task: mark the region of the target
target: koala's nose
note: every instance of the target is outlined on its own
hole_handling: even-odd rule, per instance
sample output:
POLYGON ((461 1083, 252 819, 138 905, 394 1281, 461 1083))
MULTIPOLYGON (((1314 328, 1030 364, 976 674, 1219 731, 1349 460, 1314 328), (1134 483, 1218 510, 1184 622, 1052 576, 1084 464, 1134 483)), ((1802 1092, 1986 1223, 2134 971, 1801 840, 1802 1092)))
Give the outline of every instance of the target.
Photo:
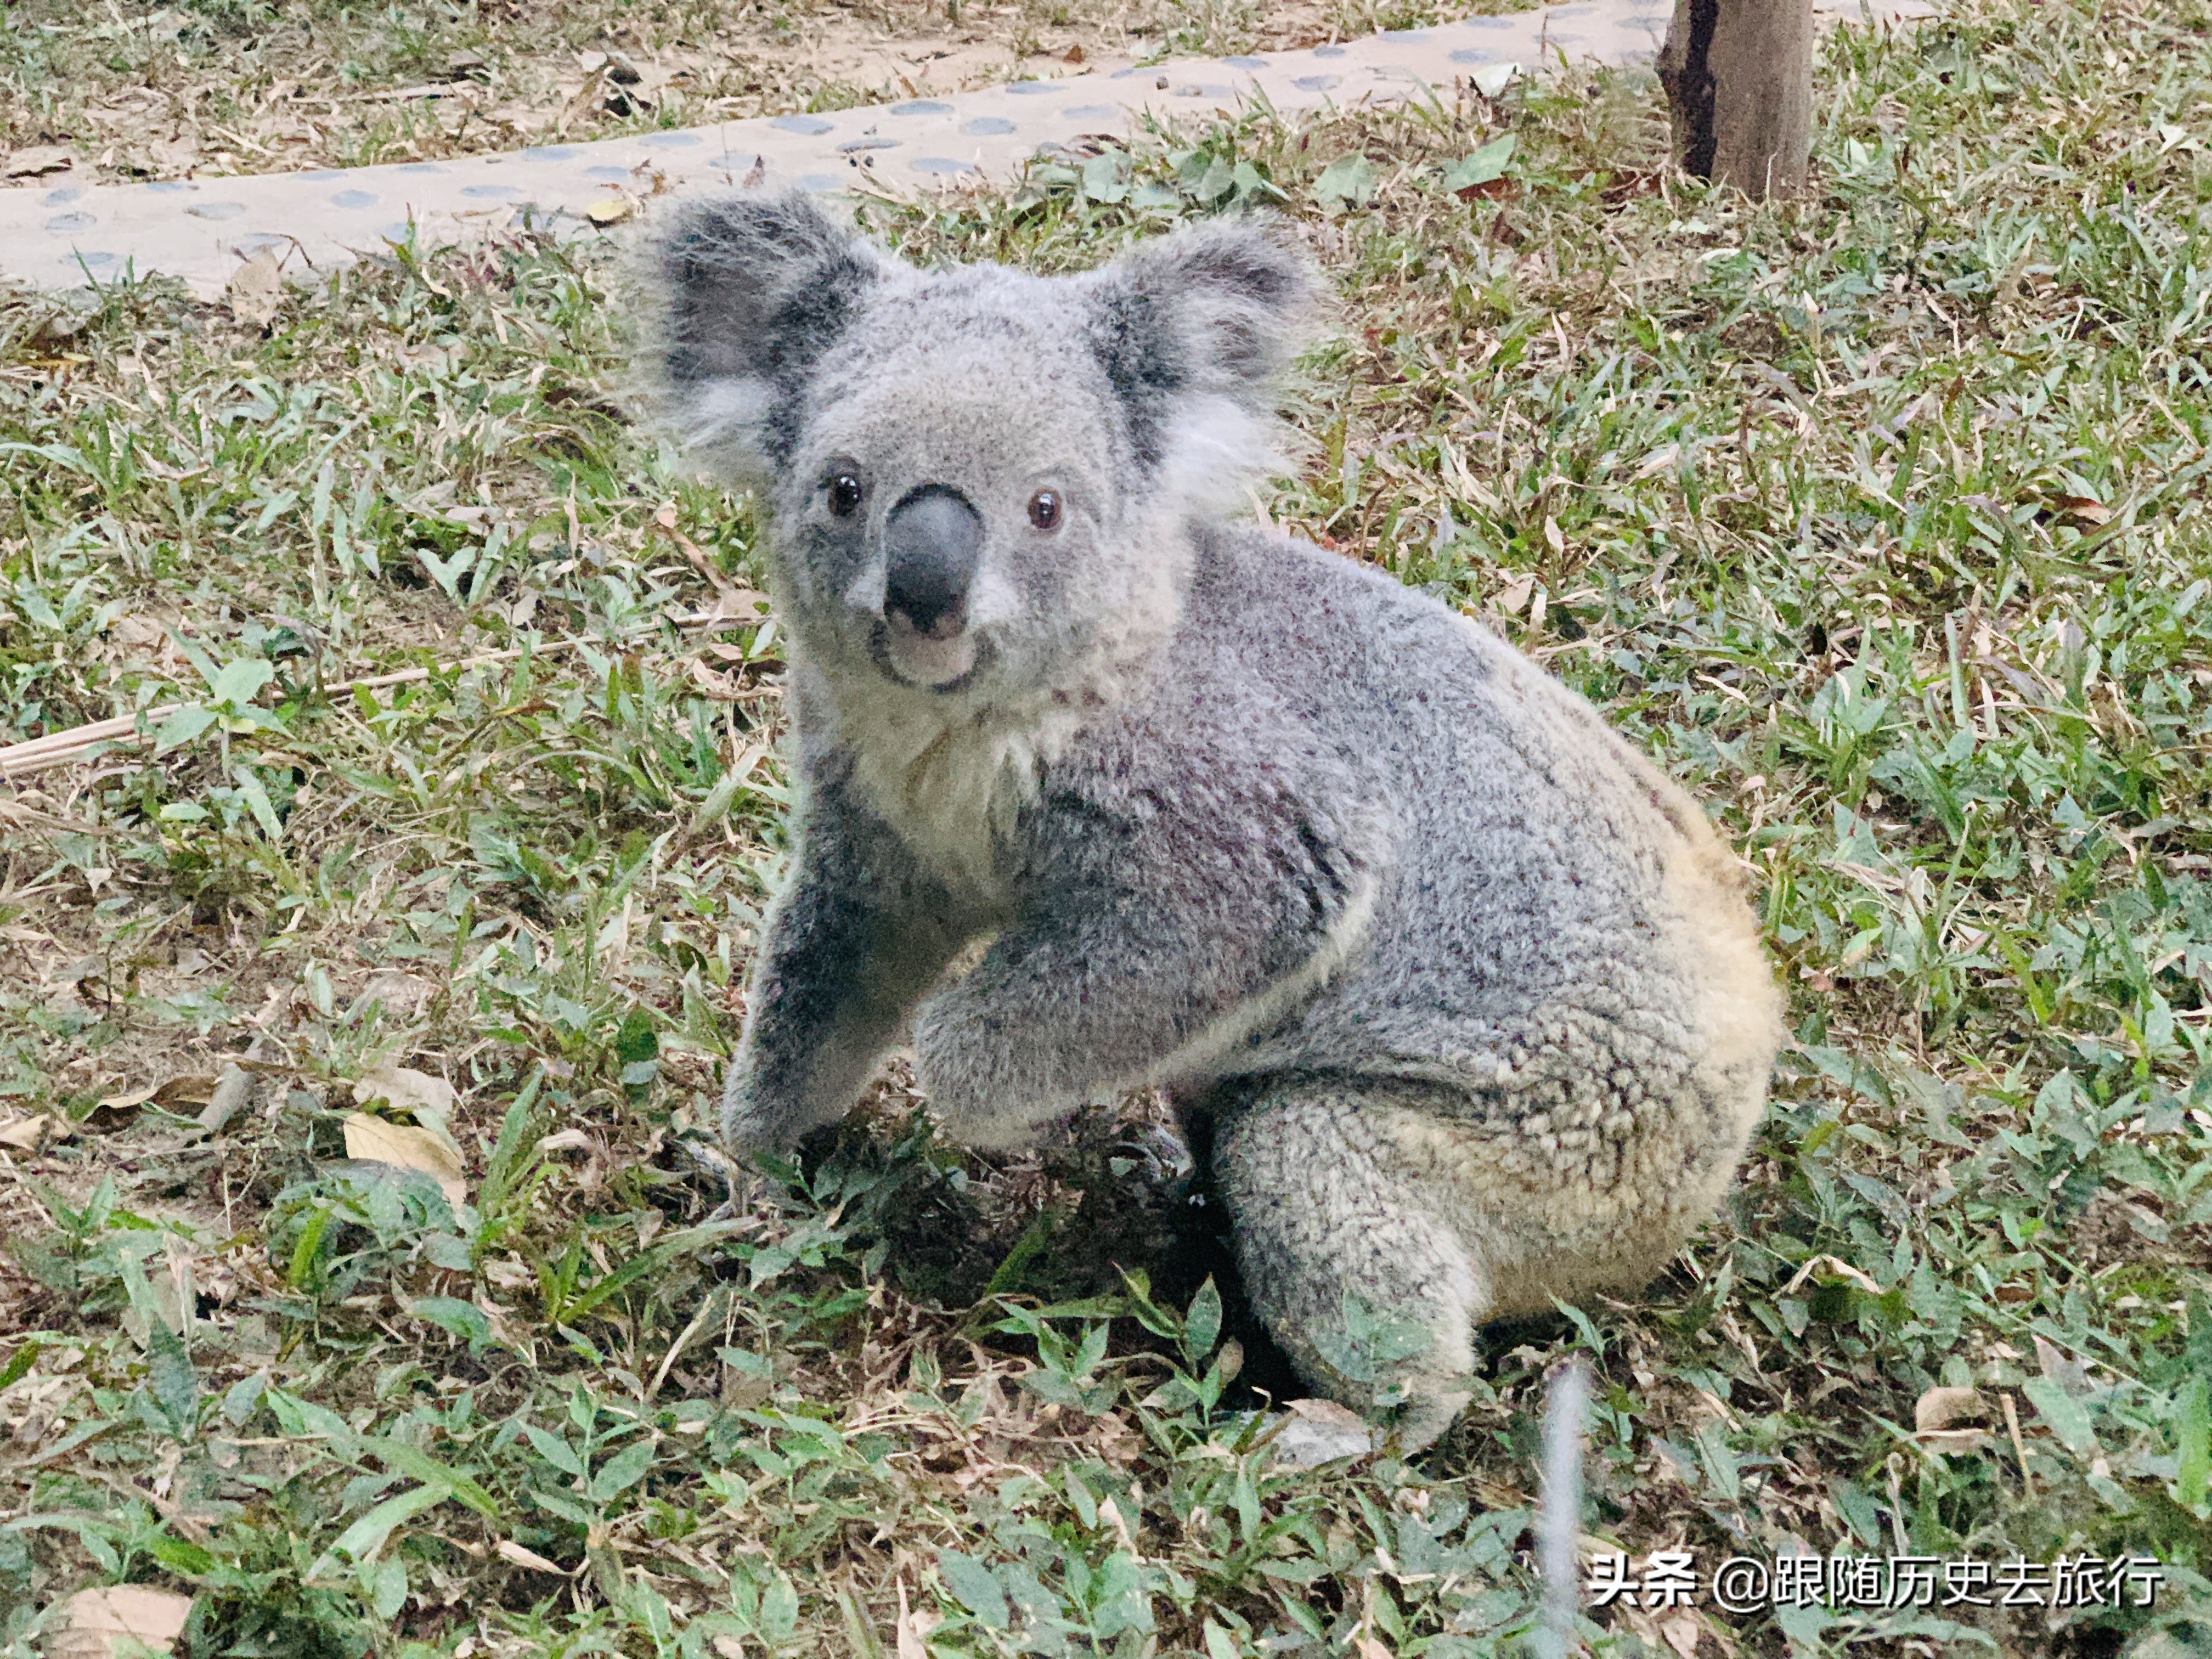
POLYGON ((925 485, 912 491, 892 509, 884 528, 886 557, 885 618, 905 625, 930 640, 945 640, 959 635, 967 624, 969 592, 979 562, 983 532, 980 517, 962 495, 942 485, 925 485))

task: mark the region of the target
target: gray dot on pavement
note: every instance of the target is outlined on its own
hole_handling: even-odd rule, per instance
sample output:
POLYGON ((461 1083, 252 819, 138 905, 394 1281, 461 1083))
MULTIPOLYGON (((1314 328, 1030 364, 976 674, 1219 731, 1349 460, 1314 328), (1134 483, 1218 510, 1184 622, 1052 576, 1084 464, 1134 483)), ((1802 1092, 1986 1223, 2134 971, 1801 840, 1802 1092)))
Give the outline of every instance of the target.
POLYGON ((1449 61, 1456 64, 1481 64, 1494 61, 1496 54, 1487 48, 1471 47, 1456 50, 1449 54, 1449 61))
POLYGON ((774 118, 769 124, 774 128, 807 136, 818 136, 833 131, 834 123, 818 117, 811 115, 791 115, 774 118))
POLYGON ((185 210, 189 216, 212 221, 225 221, 244 216, 248 210, 245 204, 234 202, 222 201, 195 204, 185 210))
POLYGON ((1419 42, 1429 39, 1429 31, 1421 29, 1381 30, 1382 38, 1395 42, 1419 42))
POLYGON ((1125 112, 1122 107, 1115 105, 1088 104, 1066 109, 1060 112, 1064 118, 1085 121, 1117 119, 1125 112))
POLYGON ((809 173, 801 177, 799 182, 801 188, 814 193, 835 191, 842 189, 844 181, 836 175, 824 173, 809 173))
POLYGON ((1221 61, 1226 66, 1241 70, 1255 70, 1266 67, 1265 59, 1247 54, 1224 58, 1221 61))
POLYGON ((362 210, 375 205, 380 198, 373 193, 357 190, 349 190, 336 193, 330 198, 331 205, 346 210, 362 210))
POLYGON ((630 176, 630 170, 623 167, 602 165, 586 169, 586 176, 590 179, 604 182, 621 182, 628 180, 630 176))
POLYGON ((1340 84, 1342 77, 1337 75, 1324 74, 1298 77, 1294 83, 1300 89, 1314 92, 1326 92, 1340 84))
POLYGON ((76 202, 84 194, 81 188, 64 188, 49 191, 43 198, 43 204, 50 206, 59 206, 76 202))
POLYGON ((656 149, 672 149, 693 147, 702 142, 698 135, 680 131, 666 131, 649 134, 639 137, 636 142, 642 147, 656 149))
POLYGON ((526 148, 521 153, 525 158, 542 161, 565 161, 575 154, 573 147, 563 145, 542 145, 526 148))
POLYGON ((446 169, 434 163, 419 162, 403 165, 398 171, 411 175, 441 174, 446 169))
POLYGON ((1320 59, 1333 59, 1346 56, 1346 48, 1331 46, 1316 46, 1312 51, 1312 57, 1320 59))
POLYGON ((1058 93, 1061 88, 1058 83, 1054 82, 1033 80, 1012 83, 1006 89, 1012 94, 1022 95, 1033 95, 1058 93))
POLYGON ((476 185, 464 187, 460 193, 465 197, 480 199, 509 200, 518 198, 522 192, 515 187, 501 185, 476 185))
POLYGON ((960 129, 961 133, 972 136, 1000 136, 1012 133, 1017 130, 1016 124, 1004 118, 987 116, 975 118, 963 125, 960 129))
POLYGON ((914 170, 926 173, 941 175, 951 175, 972 173, 976 170, 972 164, 954 159, 937 157, 915 158, 909 165, 914 170))
POLYGON ((896 115, 914 117, 939 115, 951 112, 952 106, 940 101, 927 100, 915 100, 891 106, 890 112, 896 115))
POLYGON ((87 212, 74 212, 58 216, 47 221, 45 228, 50 234, 65 234, 88 228, 95 222, 94 216, 87 212))

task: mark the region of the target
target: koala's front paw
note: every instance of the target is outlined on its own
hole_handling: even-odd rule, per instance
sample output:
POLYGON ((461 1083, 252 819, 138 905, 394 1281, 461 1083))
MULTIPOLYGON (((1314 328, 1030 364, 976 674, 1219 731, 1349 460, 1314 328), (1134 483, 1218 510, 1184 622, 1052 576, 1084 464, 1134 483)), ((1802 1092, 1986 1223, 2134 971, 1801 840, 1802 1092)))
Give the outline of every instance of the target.
POLYGON ((976 1023, 964 1020, 949 998, 924 1009, 916 1021, 914 1039, 915 1079, 948 1137, 967 1146, 1002 1151, 1031 1145, 1041 1127, 1068 1109, 1068 1103, 1053 1103, 1000 1073, 976 1023))

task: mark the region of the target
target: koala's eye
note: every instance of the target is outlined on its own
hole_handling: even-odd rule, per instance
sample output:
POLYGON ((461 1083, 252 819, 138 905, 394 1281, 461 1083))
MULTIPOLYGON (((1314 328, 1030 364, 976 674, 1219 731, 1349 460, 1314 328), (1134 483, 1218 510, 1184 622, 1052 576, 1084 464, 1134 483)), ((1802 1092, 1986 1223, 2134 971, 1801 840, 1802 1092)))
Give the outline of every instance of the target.
POLYGON ((1057 492, 1047 489, 1036 492, 1028 503, 1028 515, 1032 525, 1040 531, 1049 531, 1058 527, 1062 515, 1062 501, 1057 492))
POLYGON ((856 471, 849 466, 842 465, 833 469, 825 478, 824 485, 830 509, 836 517, 848 517, 858 508, 863 497, 863 486, 856 471))

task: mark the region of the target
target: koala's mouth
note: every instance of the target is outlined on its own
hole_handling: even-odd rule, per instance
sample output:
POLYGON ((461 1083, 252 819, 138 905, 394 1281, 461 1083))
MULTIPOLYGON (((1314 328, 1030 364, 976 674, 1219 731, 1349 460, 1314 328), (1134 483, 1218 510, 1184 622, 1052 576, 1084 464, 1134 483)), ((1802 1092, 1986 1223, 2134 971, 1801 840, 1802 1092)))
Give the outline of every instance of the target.
POLYGON ((897 684, 939 695, 952 695, 969 689, 995 664, 998 650, 988 636, 970 631, 947 641, 935 641, 902 631, 895 633, 889 624, 879 620, 870 629, 868 653, 880 672, 897 684))

